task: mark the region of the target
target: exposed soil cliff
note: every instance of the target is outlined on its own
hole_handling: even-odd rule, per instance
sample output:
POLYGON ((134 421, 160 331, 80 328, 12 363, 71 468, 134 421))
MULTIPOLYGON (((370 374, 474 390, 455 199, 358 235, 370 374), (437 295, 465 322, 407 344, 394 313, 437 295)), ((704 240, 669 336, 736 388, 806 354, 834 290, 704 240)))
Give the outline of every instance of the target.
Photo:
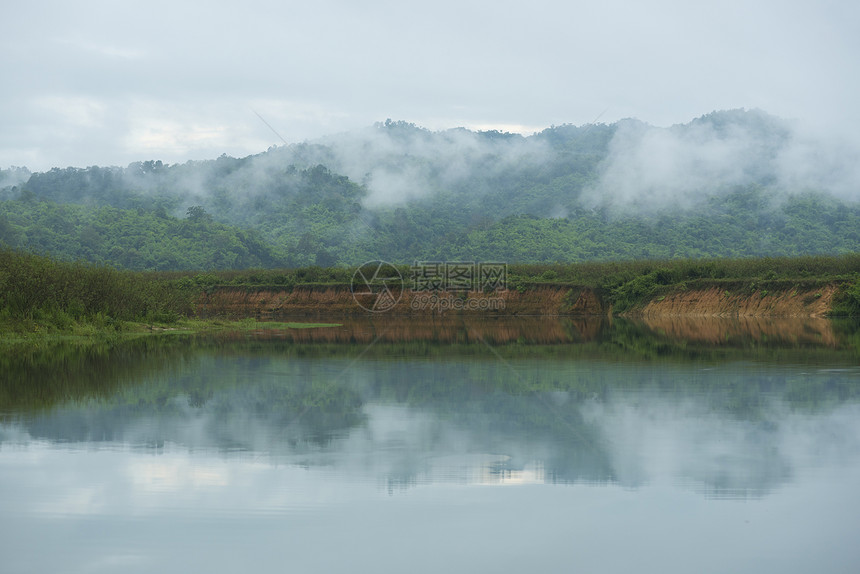
MULTIPOLYGON (((600 298, 593 290, 566 286, 534 286, 521 291, 511 290, 489 293, 470 293, 462 295, 404 291, 399 300, 386 314, 391 315, 437 315, 460 314, 503 315, 607 315, 607 310, 600 298)), ((354 299, 348 285, 327 287, 297 288, 291 291, 284 290, 278 291, 271 290, 251 291, 232 288, 221 288, 200 296, 197 305, 197 313, 201 316, 248 317, 339 315, 363 315, 369 313, 354 299)))
POLYGON ((756 290, 752 292, 735 292, 718 287, 713 287, 676 292, 649 302, 640 310, 632 314, 646 316, 706 316, 729 317, 824 317, 830 309, 837 288, 833 283, 810 289, 793 288, 774 290, 756 290))
MULTIPOLYGON (((533 284, 522 288, 490 293, 438 294, 404 291, 396 304, 386 312, 386 316, 469 315, 493 316, 538 315, 603 316, 612 314, 612 307, 594 289, 559 285, 533 284)), ((626 313, 631 316, 654 317, 824 317, 831 308, 838 286, 834 284, 824 284, 814 287, 792 287, 767 290, 734 289, 713 285, 675 291, 656 298, 626 313)), ((264 319, 280 316, 352 316, 370 314, 355 299, 348 285, 297 286, 294 290, 259 290, 223 287, 201 295, 197 303, 197 315, 204 317, 255 317, 264 319)))

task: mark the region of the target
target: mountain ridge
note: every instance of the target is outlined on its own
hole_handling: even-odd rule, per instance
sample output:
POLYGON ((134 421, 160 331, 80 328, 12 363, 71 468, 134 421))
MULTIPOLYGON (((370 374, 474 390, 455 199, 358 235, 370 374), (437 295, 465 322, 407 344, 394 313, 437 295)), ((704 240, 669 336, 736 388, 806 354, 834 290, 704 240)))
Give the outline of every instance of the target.
POLYGON ((404 121, 390 121, 310 142, 280 146, 242 158, 222 157, 170 165, 154 160, 134 162, 126 167, 57 168, 28 175, 19 168, 0 172, 0 241, 7 246, 134 269, 240 268, 257 266, 356 265, 373 258, 406 263, 417 260, 491 260, 548 262, 642 258, 723 257, 851 253, 860 249, 860 156, 856 149, 814 139, 795 124, 760 111, 737 109, 711 112, 686 123, 661 129, 635 119, 603 124, 553 126, 529 136, 494 131, 476 132, 459 127, 435 132, 404 121), (200 232, 194 241, 181 241, 193 214, 200 232), (105 219, 128 221, 123 231, 105 219), (183 254, 208 250, 209 256, 193 258, 183 254), (141 245, 120 239, 137 234, 141 245))

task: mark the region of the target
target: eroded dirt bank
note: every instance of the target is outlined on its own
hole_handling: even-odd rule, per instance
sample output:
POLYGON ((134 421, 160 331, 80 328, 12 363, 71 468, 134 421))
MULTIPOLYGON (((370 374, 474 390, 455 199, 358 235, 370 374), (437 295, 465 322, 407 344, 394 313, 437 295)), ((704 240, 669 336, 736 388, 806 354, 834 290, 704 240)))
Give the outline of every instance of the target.
MULTIPOLYGON (((599 296, 592 289, 551 286, 538 286, 521 291, 513 290, 491 293, 470 293, 462 295, 403 292, 397 303, 386 313, 392 315, 437 315, 460 314, 522 315, 606 315, 608 311, 599 296)), ((281 290, 248 291, 239 289, 217 289, 200 297, 197 304, 197 313, 201 316, 245 317, 296 316, 365 315, 369 312, 358 304, 348 286, 297 288, 291 291, 281 290)), ((363 304, 371 308, 373 302, 364 300, 363 304)))
MULTIPOLYGON (((839 287, 834 284, 823 284, 815 287, 770 289, 727 289, 718 285, 679 290, 656 298, 623 314, 647 318, 662 317, 825 317, 830 310, 839 287)), ((532 285, 524 289, 490 293, 471 293, 460 295, 442 293, 437 295, 404 291, 396 304, 385 313, 390 316, 441 315, 537 315, 604 316, 613 314, 611 306, 596 290, 562 285, 532 285)), ((247 290, 236 288, 220 288, 201 295, 197 303, 197 314, 202 317, 257 318, 265 319, 277 316, 350 316, 365 315, 369 312, 357 303, 348 285, 298 287, 292 290, 247 290)))
POLYGON ((834 296, 838 289, 836 285, 829 284, 813 288, 800 289, 796 288, 773 290, 760 289, 750 292, 735 292, 718 287, 680 291, 653 300, 633 314, 645 317, 666 316, 753 317, 825 317, 831 308, 834 296))

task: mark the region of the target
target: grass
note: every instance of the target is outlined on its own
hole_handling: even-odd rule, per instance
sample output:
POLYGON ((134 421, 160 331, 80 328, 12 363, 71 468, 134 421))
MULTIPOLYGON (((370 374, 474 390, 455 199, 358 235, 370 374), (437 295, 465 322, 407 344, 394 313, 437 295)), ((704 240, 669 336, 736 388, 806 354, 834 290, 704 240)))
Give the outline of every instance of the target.
MULTIPOLYGON (((195 318, 195 304, 202 294, 223 287, 253 290, 272 288, 284 289, 324 287, 334 285, 349 286, 354 270, 345 268, 310 268, 196 273, 192 272, 132 272, 84 263, 71 263, 0 247, 0 345, 49 337, 100 337, 108 339, 149 333, 196 332, 222 329, 243 330, 307 328, 332 324, 276 323, 195 318)), ((591 287, 619 313, 676 289, 718 286, 731 292, 766 293, 768 289, 814 288, 835 282, 842 286, 833 305, 832 315, 860 316, 860 253, 837 256, 809 256, 789 258, 702 259, 554 264, 509 264, 507 288, 525 291, 536 285, 591 287)), ((399 270, 409 285, 411 267, 401 264, 399 270)))

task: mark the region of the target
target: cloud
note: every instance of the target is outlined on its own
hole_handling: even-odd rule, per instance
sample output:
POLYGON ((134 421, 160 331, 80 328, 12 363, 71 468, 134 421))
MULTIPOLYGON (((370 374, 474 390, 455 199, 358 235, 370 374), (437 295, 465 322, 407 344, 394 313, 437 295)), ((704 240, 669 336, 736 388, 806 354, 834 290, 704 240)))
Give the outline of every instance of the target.
POLYGON ((636 116, 661 126, 683 121, 704 110, 737 106, 761 107, 779 115, 859 128, 860 119, 854 107, 860 88, 853 72, 860 42, 852 26, 860 8, 846 2, 827 5, 766 2, 750 6, 739 1, 693 8, 676 0, 660 0, 642 6, 618 1, 586 6, 549 0, 528 3, 440 2, 427 6, 371 0, 360 4, 332 1, 301 5, 250 1, 237 11, 234 4, 220 0, 208 3, 206 9, 155 0, 148 2, 18 3, 4 11, 4 33, 0 40, 0 76, 5 79, 0 99, 0 166, 23 165, 43 171, 55 166, 120 165, 153 158, 174 163, 207 156, 210 145, 152 148, 149 139, 134 147, 139 122, 153 115, 139 116, 132 103, 144 99, 160 109, 155 122, 180 126, 221 126, 232 144, 215 154, 245 155, 260 152, 273 142, 263 125, 256 133, 265 145, 242 135, 258 120, 247 109, 259 101, 284 102, 282 117, 274 107, 259 110, 291 144, 370 124, 386 117, 405 118, 438 131, 456 126, 503 126, 510 131, 563 123, 587 124, 606 108, 605 122, 636 116), (98 103, 107 122, 95 132, 72 117, 47 116, 28 104, 43 98, 79 98, 98 103), (70 134, 62 138, 46 138, 49 133, 70 134))
POLYGON ((369 208, 401 205, 440 193, 452 192, 468 181, 473 187, 463 193, 488 193, 492 189, 477 187, 479 183, 500 175, 513 176, 518 170, 543 163, 547 160, 550 150, 543 142, 526 139, 516 134, 505 134, 498 132, 475 132, 462 128, 434 132, 403 121, 393 122, 389 121, 371 127, 316 140, 323 148, 303 148, 294 152, 293 159, 311 163, 323 163, 331 169, 367 186, 369 192, 364 205, 369 208))
POLYGON ((827 132, 822 133, 808 126, 802 126, 792 133, 791 140, 776 159, 776 167, 780 186, 787 191, 822 189, 841 199, 856 201, 860 200, 860 147, 855 134, 853 138, 827 132))
POLYGON ((114 44, 103 44, 97 43, 85 38, 73 36, 66 38, 59 38, 54 40, 66 48, 84 51, 100 57, 123 60, 137 60, 145 58, 147 54, 144 50, 137 49, 114 44))
POLYGON ((860 200, 859 146, 853 140, 836 138, 828 133, 816 134, 798 122, 785 121, 760 111, 732 110, 708 114, 687 124, 662 129, 634 120, 625 120, 618 123, 606 157, 601 164, 599 179, 582 193, 581 202, 588 207, 604 206, 620 210, 649 213, 669 209, 692 208, 709 197, 731 191, 737 187, 755 184, 767 186, 781 195, 811 191, 823 191, 843 199, 860 200))

